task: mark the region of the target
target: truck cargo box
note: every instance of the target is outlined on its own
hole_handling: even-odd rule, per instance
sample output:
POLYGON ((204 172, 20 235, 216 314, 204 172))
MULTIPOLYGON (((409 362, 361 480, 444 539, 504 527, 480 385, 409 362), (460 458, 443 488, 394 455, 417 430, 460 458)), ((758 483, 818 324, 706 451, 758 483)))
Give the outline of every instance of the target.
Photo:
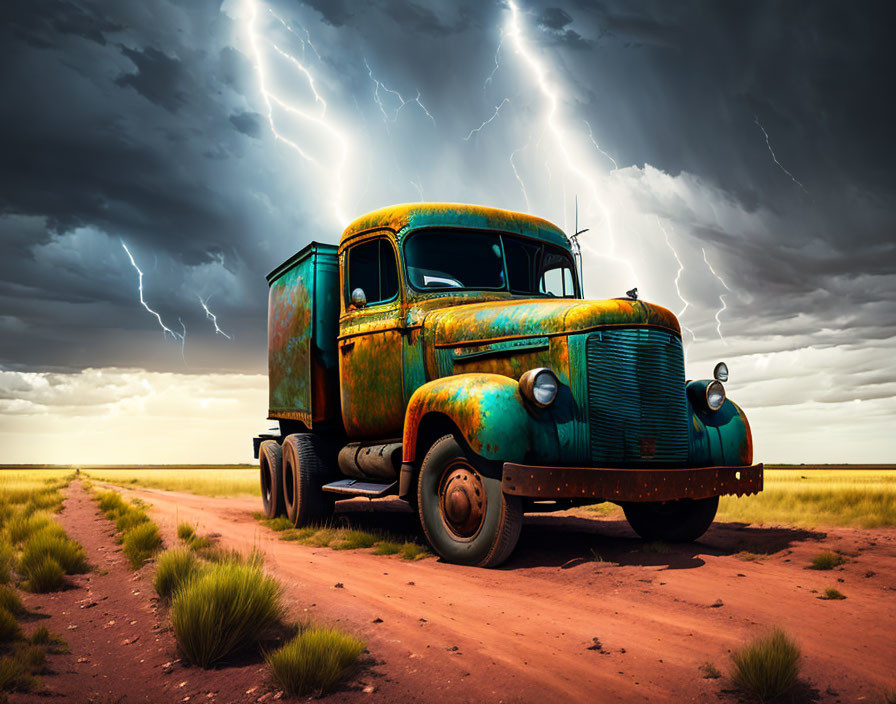
POLYGON ((340 423, 338 365, 336 342, 339 312, 339 272, 336 246, 312 242, 268 275, 269 293, 268 330, 269 419, 300 420, 310 428, 319 424, 340 423))

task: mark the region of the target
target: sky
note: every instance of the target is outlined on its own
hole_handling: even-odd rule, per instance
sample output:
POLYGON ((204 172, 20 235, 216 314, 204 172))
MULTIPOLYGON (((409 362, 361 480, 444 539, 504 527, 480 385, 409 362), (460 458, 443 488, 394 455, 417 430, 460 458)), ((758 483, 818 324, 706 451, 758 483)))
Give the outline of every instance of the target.
POLYGON ((468 202, 530 212, 582 234, 586 298, 610 298, 637 286, 642 298, 673 309, 683 324, 688 378, 707 378, 719 359, 730 366, 728 393, 750 416, 757 462, 896 462, 896 113, 893 3, 585 1, 271 0, 11 1, 0 5, 0 379, 0 463, 207 463, 251 461, 251 437, 266 427, 266 273, 312 240, 334 243, 352 218, 384 205, 422 200, 468 202))

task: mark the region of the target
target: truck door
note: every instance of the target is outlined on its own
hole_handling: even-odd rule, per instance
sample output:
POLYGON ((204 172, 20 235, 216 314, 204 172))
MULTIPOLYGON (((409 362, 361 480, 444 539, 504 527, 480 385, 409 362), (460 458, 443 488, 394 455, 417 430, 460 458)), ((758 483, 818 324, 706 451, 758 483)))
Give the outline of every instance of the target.
POLYGON ((403 395, 401 308, 396 250, 391 241, 382 237, 355 244, 346 250, 344 262, 344 313, 340 319, 339 356, 341 408, 344 425, 350 440, 398 438, 402 435, 405 405, 403 395), (353 291, 358 299, 353 302, 353 291))

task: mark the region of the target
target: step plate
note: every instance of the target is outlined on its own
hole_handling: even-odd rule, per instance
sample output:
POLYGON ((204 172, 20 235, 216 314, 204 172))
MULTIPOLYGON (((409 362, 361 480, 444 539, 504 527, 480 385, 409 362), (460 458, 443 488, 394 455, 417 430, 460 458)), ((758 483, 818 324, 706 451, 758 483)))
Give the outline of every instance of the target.
POLYGON ((378 497, 393 493, 396 493, 398 482, 382 483, 367 482, 353 479, 344 479, 324 485, 322 489, 328 492, 354 496, 378 497))

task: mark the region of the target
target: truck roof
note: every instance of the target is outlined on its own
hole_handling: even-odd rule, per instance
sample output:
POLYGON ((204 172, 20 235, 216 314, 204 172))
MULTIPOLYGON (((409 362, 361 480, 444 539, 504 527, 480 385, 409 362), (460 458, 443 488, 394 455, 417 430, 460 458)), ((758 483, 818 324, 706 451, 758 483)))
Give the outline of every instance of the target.
POLYGON ((371 230, 387 228, 396 233, 399 239, 410 230, 425 227, 451 227, 494 230, 519 234, 569 248, 569 242, 562 230, 547 220, 527 214, 484 206, 450 203, 429 202, 393 205, 370 212, 357 218, 344 230, 340 242, 340 249, 355 236, 371 230))

